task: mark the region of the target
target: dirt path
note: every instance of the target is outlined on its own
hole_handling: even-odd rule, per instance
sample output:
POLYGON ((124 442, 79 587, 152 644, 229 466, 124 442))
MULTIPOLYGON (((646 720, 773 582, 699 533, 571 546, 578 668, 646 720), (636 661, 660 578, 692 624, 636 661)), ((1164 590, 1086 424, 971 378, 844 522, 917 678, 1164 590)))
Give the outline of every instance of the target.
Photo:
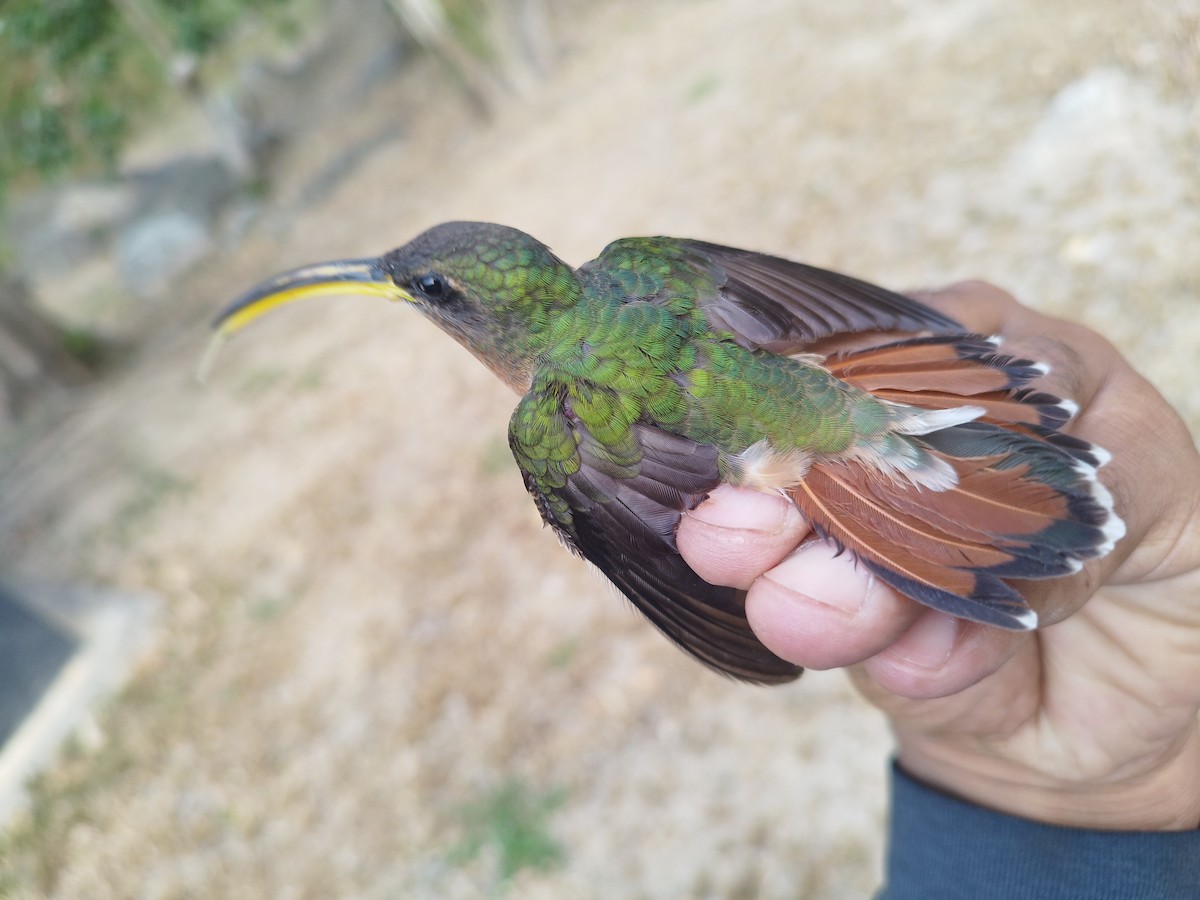
POLYGON ((445 218, 487 218, 526 228, 578 263, 621 234, 674 233, 782 253, 903 287, 979 275, 1005 285, 1045 310, 1085 321, 1109 335, 1200 427, 1200 400, 1190 388, 1200 342, 1200 166, 1197 11, 1188 5, 980 0, 829 3, 611 0, 556 28, 565 51, 548 81, 483 125, 422 65, 334 133, 389 115, 405 118, 409 132, 278 234, 261 227, 236 254, 195 274, 178 299, 188 310, 134 369, 31 448, 4 478, 0 562, 30 574, 58 573, 161 594, 168 609, 153 654, 135 684, 43 786, 38 822, 0 846, 0 889, 19 897, 475 897, 495 895, 506 845, 525 863, 558 855, 557 867, 520 870, 506 895, 525 898, 864 897, 877 882, 888 740, 882 723, 835 674, 811 673, 789 689, 751 689, 711 676, 672 649, 542 529, 507 456, 503 433, 514 399, 477 364, 413 315, 355 300, 295 309, 263 323, 231 347, 206 390, 191 382, 203 322, 222 298, 282 265, 380 251, 445 218))

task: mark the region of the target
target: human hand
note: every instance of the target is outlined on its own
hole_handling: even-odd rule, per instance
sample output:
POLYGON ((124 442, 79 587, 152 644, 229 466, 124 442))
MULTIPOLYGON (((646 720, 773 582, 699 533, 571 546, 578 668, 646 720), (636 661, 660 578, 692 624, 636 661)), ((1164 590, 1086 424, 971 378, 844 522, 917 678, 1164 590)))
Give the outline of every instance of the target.
POLYGON ((1186 830, 1200 826, 1200 458, 1187 428, 1167 402, 1102 337, 1084 327, 1042 316, 990 285, 971 281, 919 297, 979 333, 1002 335, 1005 351, 1050 363, 1044 389, 1079 402, 1081 412, 1066 430, 1109 450, 1114 459, 1099 473, 1128 529, 1114 551, 1070 577, 1021 585, 1043 626, 1037 632, 1016 633, 952 618, 899 595, 812 534, 799 512, 783 498, 730 487, 721 488, 680 523, 677 546, 691 567, 712 583, 748 589, 747 616, 757 636, 778 656, 809 668, 849 667, 856 686, 890 718, 902 768, 925 783, 992 809, 1055 824, 1119 830, 1186 830))

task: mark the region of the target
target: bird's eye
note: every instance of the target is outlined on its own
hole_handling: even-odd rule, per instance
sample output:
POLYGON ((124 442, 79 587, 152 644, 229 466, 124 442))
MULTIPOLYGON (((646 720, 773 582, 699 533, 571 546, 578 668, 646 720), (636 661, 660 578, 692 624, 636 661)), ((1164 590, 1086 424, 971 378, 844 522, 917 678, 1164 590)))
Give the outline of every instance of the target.
POLYGON ((412 284, 415 289, 430 299, 440 299, 449 294, 449 286, 444 278, 435 274, 429 273, 414 277, 412 284))

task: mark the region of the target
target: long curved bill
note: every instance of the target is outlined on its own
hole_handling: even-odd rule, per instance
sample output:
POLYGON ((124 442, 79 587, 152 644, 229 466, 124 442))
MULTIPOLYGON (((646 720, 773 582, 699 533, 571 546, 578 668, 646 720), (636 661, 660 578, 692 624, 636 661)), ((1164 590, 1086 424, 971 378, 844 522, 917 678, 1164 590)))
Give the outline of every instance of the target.
POLYGON ((238 297, 219 313, 212 325, 219 335, 229 336, 276 307, 302 299, 337 294, 358 294, 380 296, 393 300, 409 299, 408 293, 394 284, 382 265, 380 258, 368 258, 319 263, 287 271, 265 281, 238 297))
POLYGON ((220 348, 228 337, 266 313, 278 307, 298 300, 340 294, 353 294, 379 296, 391 300, 412 300, 411 295, 393 282, 383 266, 379 257, 320 263, 289 270, 263 282, 236 298, 217 315, 212 325, 214 332, 198 370, 197 377, 203 383, 220 348))

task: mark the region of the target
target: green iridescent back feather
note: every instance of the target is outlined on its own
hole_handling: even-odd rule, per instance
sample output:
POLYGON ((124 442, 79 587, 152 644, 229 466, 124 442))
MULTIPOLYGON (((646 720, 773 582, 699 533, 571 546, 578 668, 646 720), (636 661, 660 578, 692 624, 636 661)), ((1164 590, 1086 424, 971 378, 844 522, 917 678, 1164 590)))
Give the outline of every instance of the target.
MULTIPOLYGON (((599 445, 632 454, 630 426, 644 420, 714 446, 730 457, 769 435, 783 450, 796 449, 831 455, 845 450, 857 436, 883 430, 888 421, 881 403, 814 367, 790 358, 744 349, 729 334, 711 331, 700 300, 717 293, 717 280, 689 261, 682 243, 661 238, 618 241, 580 272, 582 288, 574 307, 557 311, 538 359, 533 394, 554 394, 599 445)), ((563 466, 579 464, 577 459, 559 459, 569 426, 558 404, 540 400, 522 405, 514 424, 523 435, 538 435, 538 440, 520 439, 518 461, 538 478, 547 465, 555 468, 554 481, 562 479, 563 466)))

